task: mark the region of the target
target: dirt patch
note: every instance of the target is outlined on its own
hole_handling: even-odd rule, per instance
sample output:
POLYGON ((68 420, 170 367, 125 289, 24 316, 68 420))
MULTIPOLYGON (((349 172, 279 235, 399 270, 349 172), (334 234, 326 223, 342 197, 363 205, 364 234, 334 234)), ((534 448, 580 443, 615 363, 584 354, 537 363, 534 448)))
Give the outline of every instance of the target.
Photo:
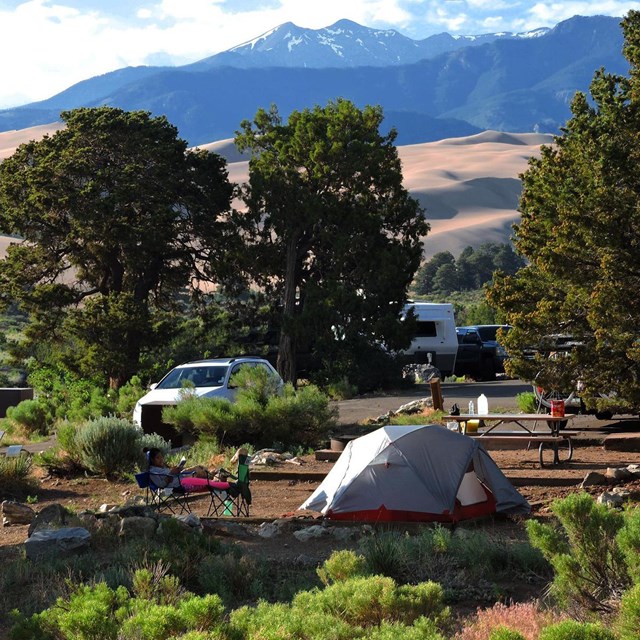
MULTIPOLYGON (((521 493, 531 502, 535 512, 546 513, 551 501, 579 490, 578 485, 589 471, 605 471, 607 467, 619 467, 640 462, 640 453, 606 451, 600 446, 577 446, 572 462, 557 467, 539 468, 536 450, 490 451, 492 457, 507 477, 511 479, 521 493)), ((251 485, 253 499, 251 518, 264 519, 301 516, 313 518, 319 514, 296 511, 320 483, 319 477, 330 470, 334 463, 316 461, 313 456, 307 456, 301 466, 285 464, 263 469, 273 477, 273 472, 286 473, 286 480, 263 480, 260 469, 254 469, 251 485)), ((108 481, 102 478, 86 477, 70 479, 46 477, 37 469, 38 488, 35 496, 38 500, 31 506, 37 511, 51 503, 59 503, 75 511, 96 510, 104 503, 119 505, 142 492, 134 483, 119 481, 108 481)), ((26 538, 27 527, 12 526, 0 528, 0 558, 15 554, 26 538)), ((209 504, 208 496, 203 495, 192 500, 192 510, 201 517, 206 514, 209 504)), ((593 487, 588 490, 596 496, 607 487, 593 487)), ((629 483, 630 488, 640 489, 640 482, 629 483)))

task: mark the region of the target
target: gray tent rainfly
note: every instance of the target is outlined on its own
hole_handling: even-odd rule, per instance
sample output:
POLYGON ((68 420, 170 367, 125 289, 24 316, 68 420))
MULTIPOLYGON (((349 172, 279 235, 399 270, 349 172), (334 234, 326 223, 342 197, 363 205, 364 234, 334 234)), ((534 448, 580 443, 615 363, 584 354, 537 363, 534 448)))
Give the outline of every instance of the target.
POLYGON ((388 426, 349 442, 341 456, 319 487, 300 508, 319 511, 330 519, 364 521, 431 521, 452 522, 497 513, 524 514, 530 511, 529 504, 511 484, 479 442, 469 437, 446 429, 438 425, 417 425, 413 426, 388 426))

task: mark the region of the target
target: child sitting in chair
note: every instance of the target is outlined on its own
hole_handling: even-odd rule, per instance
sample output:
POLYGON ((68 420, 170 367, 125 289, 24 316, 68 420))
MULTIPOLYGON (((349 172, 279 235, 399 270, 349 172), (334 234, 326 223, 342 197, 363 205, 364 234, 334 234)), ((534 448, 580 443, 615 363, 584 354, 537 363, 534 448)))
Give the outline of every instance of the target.
POLYGON ((162 488, 182 488, 188 492, 205 491, 211 489, 228 491, 232 486, 227 482, 219 482, 209 479, 207 470, 202 467, 185 468, 181 466, 170 467, 166 464, 162 450, 155 448, 144 449, 149 465, 149 472, 152 482, 162 488), (202 475, 206 477, 196 477, 202 475))

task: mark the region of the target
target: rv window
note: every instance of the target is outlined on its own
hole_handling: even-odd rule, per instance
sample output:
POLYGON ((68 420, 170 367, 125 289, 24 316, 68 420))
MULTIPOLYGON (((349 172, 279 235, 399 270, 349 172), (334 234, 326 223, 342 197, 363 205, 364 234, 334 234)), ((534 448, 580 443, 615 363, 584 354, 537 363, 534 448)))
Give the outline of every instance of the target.
POLYGON ((417 327, 415 337, 436 337, 437 335, 436 323, 433 321, 417 321, 417 327))

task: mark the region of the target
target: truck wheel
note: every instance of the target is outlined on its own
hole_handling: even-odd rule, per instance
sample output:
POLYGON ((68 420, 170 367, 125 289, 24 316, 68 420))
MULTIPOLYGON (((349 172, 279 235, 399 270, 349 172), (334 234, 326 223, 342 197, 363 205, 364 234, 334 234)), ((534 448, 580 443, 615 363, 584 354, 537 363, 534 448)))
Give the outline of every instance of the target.
POLYGON ((481 367, 480 376, 481 380, 486 380, 488 381, 495 380, 496 376, 495 364, 491 358, 486 358, 481 362, 481 367))

